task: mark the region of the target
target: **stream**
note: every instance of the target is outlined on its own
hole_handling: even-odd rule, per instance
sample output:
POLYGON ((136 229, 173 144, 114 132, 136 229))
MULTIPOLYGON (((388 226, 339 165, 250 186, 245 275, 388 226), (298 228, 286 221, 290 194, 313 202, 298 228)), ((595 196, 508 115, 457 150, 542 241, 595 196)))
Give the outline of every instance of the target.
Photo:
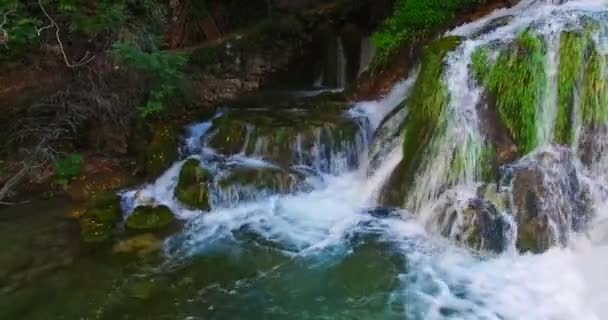
MULTIPOLYGON (((78 224, 63 215, 77 207, 60 199, 5 209, 0 213, 0 242, 10 245, 0 256, 0 286, 0 319, 363 319, 440 319, 535 320, 608 319, 608 218, 606 189, 608 158, 603 153, 608 137, 603 137, 590 164, 583 165, 577 157, 574 162, 579 179, 589 185, 595 213, 586 231, 563 234, 568 242, 538 254, 518 252, 513 235, 518 226, 501 212, 511 224, 505 231, 503 252, 474 251, 440 232, 444 225, 436 210, 445 204, 447 192, 457 199, 467 199, 480 186, 478 157, 485 139, 477 106, 485 99, 482 88, 473 79, 471 60, 476 48, 485 46, 495 51, 509 43, 523 30, 531 30, 545 41, 546 92, 538 108, 536 145, 530 155, 518 161, 519 166, 536 161, 535 155, 558 153, 551 139, 557 112, 556 86, 560 32, 567 30, 582 30, 589 19, 598 23, 591 38, 604 59, 608 53, 608 0, 523 0, 511 9, 500 9, 477 21, 457 27, 446 34, 464 37, 457 49, 447 55, 443 78, 450 100, 441 118, 442 126, 434 135, 403 208, 380 207, 382 190, 403 158, 403 123, 408 116, 407 102, 419 74, 417 69, 380 101, 359 102, 328 117, 306 109, 270 110, 222 109, 212 118, 187 126, 180 150, 182 158, 153 182, 121 192, 124 215, 130 215, 135 207, 152 203, 168 206, 182 223, 182 228, 162 241, 160 254, 147 256, 123 256, 78 245, 78 224), (195 159, 215 177, 210 187, 210 213, 186 207, 173 197, 180 171, 187 159, 195 159), (462 168, 457 175, 450 174, 452 154, 465 154, 462 168), (222 124, 231 135, 242 131, 242 137, 225 140, 222 124), (280 129, 286 138, 277 137, 280 129)), ((567 175, 557 167, 549 175, 567 175)), ((576 123, 576 137, 581 136, 582 124, 576 123)))

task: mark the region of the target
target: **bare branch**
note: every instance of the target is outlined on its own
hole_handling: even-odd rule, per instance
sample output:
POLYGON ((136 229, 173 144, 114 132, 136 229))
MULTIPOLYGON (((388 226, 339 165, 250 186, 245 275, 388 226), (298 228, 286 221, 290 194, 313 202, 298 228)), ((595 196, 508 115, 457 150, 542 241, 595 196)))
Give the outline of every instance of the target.
POLYGON ((7 49, 8 47, 8 40, 9 35, 5 28, 4 27, 8 21, 8 16, 16 11, 12 9, 9 10, 3 13, 2 17, 3 19, 2 23, 0 23, 0 43, 4 45, 7 49))
POLYGON ((66 65, 71 68, 76 68, 87 64, 91 62, 95 57, 94 55, 91 56, 88 50, 85 55, 77 62, 70 62, 64 49, 63 43, 60 36, 60 27, 56 22, 49 14, 42 3, 42 0, 37 0, 40 8, 51 24, 38 30, 39 35, 41 31, 50 28, 55 28, 55 36, 64 60, 66 65))

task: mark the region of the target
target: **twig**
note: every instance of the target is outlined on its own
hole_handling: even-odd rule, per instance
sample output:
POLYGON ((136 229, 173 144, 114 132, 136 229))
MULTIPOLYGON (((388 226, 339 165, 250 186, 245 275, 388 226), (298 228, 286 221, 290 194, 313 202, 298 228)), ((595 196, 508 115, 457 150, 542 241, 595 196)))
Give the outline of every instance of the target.
POLYGON ((76 68, 87 64, 91 62, 95 57, 95 55, 89 56, 88 50, 83 57, 79 61, 75 63, 71 63, 68 58, 65 52, 63 44, 61 40, 60 33, 60 27, 55 21, 48 13, 42 3, 42 0, 37 0, 40 8, 51 24, 40 29, 38 29, 38 35, 43 30, 54 27, 56 31, 55 30, 56 39, 60 48, 62 55, 66 65, 71 68, 76 68))

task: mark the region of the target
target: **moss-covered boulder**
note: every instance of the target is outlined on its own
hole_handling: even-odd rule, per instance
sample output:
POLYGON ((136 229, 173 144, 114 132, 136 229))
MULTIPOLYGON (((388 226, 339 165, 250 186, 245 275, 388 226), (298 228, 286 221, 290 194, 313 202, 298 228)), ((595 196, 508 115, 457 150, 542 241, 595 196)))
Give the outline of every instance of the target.
POLYGON ((212 180, 211 174, 205 169, 200 166, 200 162, 195 159, 189 159, 184 164, 181 170, 178 183, 175 192, 175 196, 180 202, 193 209, 210 210, 209 195, 209 184, 212 180))
POLYGON ((175 218, 173 213, 167 206, 161 205, 156 207, 150 206, 142 206, 135 208, 132 214, 126 219, 126 226, 130 229, 135 230, 150 231, 159 230, 171 225, 175 218))
POLYGON ((112 193, 101 193, 93 196, 87 205, 87 209, 83 216, 80 219, 82 240, 87 243, 99 243, 107 241, 111 239, 115 225, 122 219, 122 214, 120 202, 120 197, 112 193))
POLYGON ((242 153, 247 156, 261 158, 284 167, 296 164, 317 166, 322 170, 330 170, 329 166, 332 156, 339 154, 347 155, 348 165, 353 166, 357 164, 358 155, 363 147, 357 142, 362 140, 364 134, 355 120, 344 116, 341 112, 298 112, 285 110, 272 112, 235 110, 227 113, 223 116, 214 120, 214 130, 208 143, 213 148, 225 155, 232 155, 242 153), (319 163, 321 158, 325 159, 325 163, 319 163))
POLYGON ((511 184, 513 204, 512 208, 518 228, 516 245, 520 251, 538 253, 545 251, 553 245, 566 245, 571 232, 582 231, 593 216, 593 209, 591 204, 589 188, 579 176, 576 168, 574 155, 569 149, 560 147, 553 147, 525 158, 511 168, 513 175, 511 184))
POLYGON ((178 131, 171 123, 157 126, 152 134, 152 137, 145 149, 145 158, 144 169, 147 176, 158 176, 174 162, 178 160, 179 155, 178 146, 179 148, 178 131))

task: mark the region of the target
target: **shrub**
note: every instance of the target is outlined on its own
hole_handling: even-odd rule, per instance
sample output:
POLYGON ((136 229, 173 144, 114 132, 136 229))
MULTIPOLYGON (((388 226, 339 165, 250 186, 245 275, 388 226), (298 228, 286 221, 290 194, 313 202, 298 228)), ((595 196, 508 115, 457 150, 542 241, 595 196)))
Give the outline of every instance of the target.
POLYGON ((57 159, 54 161, 55 173, 55 183, 62 186, 66 186, 70 183, 72 179, 79 175, 81 171, 83 160, 82 156, 78 153, 74 153, 62 159, 57 159))
POLYGON ((113 45, 113 54, 120 63, 138 70, 145 74, 149 81, 150 94, 146 103, 139 108, 139 114, 144 118, 164 110, 164 106, 172 99, 177 97, 181 88, 180 84, 184 77, 183 69, 187 62, 187 57, 161 51, 145 52, 138 47, 129 43, 119 42, 113 45))

